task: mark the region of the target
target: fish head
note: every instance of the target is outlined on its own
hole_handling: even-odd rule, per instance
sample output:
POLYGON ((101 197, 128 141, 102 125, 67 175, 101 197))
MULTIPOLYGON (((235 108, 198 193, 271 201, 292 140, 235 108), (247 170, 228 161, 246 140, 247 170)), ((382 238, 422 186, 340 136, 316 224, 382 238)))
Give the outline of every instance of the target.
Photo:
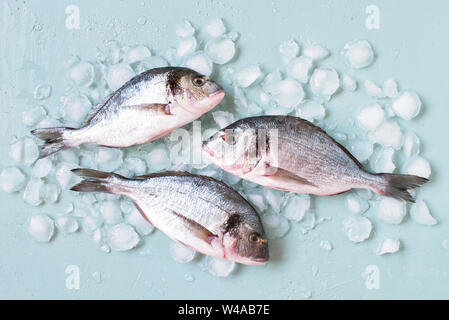
POLYGON ((225 170, 235 175, 240 176, 247 174, 255 168, 260 160, 260 156, 258 150, 258 136, 256 130, 251 128, 235 128, 230 126, 219 131, 205 141, 203 142, 202 149, 205 155, 215 164, 225 170))
POLYGON ((266 263, 269 257, 268 250, 268 243, 264 233, 262 225, 256 211, 254 213, 249 221, 242 215, 236 214, 231 215, 225 226, 226 229, 223 235, 223 245, 226 258, 239 263, 251 265, 262 265, 266 263))
POLYGON ((179 68, 176 75, 168 78, 168 84, 174 101, 183 109, 190 113, 197 114, 202 114, 209 111, 222 101, 225 95, 223 88, 207 76, 202 75, 193 70, 185 68, 179 68))

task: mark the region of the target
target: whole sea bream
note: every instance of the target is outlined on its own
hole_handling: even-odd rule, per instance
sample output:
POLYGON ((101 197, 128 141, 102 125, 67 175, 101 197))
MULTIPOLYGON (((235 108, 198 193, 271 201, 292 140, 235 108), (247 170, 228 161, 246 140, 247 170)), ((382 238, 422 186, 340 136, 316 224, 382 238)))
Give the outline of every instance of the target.
POLYGON ((175 129, 193 121, 216 106, 223 98, 225 94, 222 88, 216 83, 207 77, 187 68, 175 67, 165 67, 148 70, 134 77, 92 109, 85 122, 81 128, 68 128, 60 127, 35 129, 31 133, 45 141, 40 153, 40 159, 58 151, 67 148, 75 147, 81 144, 90 143, 110 147, 126 147, 152 141, 167 134, 175 129))
POLYGON ((225 184, 210 177, 195 175, 184 172, 170 172, 127 178, 114 173, 109 173, 88 169, 73 169, 74 173, 85 179, 75 186, 71 190, 83 192, 103 192, 124 195, 133 200, 136 206, 148 221, 171 238, 204 254, 223 258, 240 263, 254 265, 264 264, 268 259, 268 245, 260 219, 256 211, 241 195, 225 184))
POLYGON ((329 195, 341 193, 354 188, 366 188, 383 195, 415 202, 408 190, 419 186, 428 181, 426 178, 410 175, 382 173, 370 173, 341 145, 320 128, 301 118, 289 116, 259 116, 239 120, 218 132, 203 143, 203 150, 213 163, 225 170, 244 179, 269 187, 281 190, 319 195, 329 195))

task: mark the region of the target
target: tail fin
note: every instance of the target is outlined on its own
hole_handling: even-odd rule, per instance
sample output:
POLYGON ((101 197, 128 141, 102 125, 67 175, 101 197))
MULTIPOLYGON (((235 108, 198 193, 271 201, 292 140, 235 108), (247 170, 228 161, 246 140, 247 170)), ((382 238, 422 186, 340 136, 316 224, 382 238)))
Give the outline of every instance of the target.
POLYGON ((40 139, 45 141, 44 145, 41 147, 39 159, 44 158, 54 153, 63 149, 71 147, 70 143, 64 138, 64 133, 73 130, 77 130, 72 128, 58 127, 52 128, 42 128, 36 129, 31 131, 31 133, 40 139))
POLYGON ((402 199, 414 203, 415 201, 411 194, 407 191, 410 189, 416 188, 420 186, 428 181, 428 179, 421 177, 413 175, 395 174, 382 173, 378 174, 384 181, 380 188, 377 189, 378 193, 398 199, 402 199))
POLYGON ((121 192, 117 187, 119 181, 125 179, 124 177, 117 174, 113 173, 104 172, 90 169, 72 169, 71 171, 77 175, 85 179, 81 181, 81 182, 72 187, 70 190, 74 191, 83 192, 95 192, 112 193, 116 194, 121 192))

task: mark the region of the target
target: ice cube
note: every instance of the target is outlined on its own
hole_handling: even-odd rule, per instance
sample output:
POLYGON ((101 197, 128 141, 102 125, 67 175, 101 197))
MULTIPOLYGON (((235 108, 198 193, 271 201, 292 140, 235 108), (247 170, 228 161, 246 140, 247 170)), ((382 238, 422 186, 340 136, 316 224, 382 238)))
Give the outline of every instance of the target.
POLYGON ((144 217, 142 213, 133 206, 132 210, 126 218, 127 222, 134 227, 134 228, 141 236, 145 236, 153 232, 154 228, 152 224, 144 217))
POLYGON ((307 83, 309 79, 309 73, 312 68, 313 64, 313 60, 307 57, 299 56, 301 57, 295 58, 290 62, 290 63, 288 67, 288 72, 290 76, 294 78, 303 83, 307 83))
MULTIPOLYGON (((82 223, 83 227, 83 228, 87 233, 91 234, 100 227, 101 227, 103 223, 102 222, 99 217, 91 216, 85 216, 82 223)), ((79 214, 75 215, 78 216, 79 216, 79 214)))
POLYGON ((345 133, 339 132, 334 132, 336 133, 332 133, 332 137, 339 142, 342 143, 346 141, 347 141, 347 135, 345 133))
POLYGON ((197 46, 197 41, 194 36, 189 38, 186 38, 181 40, 178 44, 177 49, 177 54, 180 58, 181 57, 185 56, 193 52, 197 46))
POLYGON ((349 216, 343 220, 343 231, 348 238, 350 240, 357 243, 368 239, 371 233, 372 229, 372 225, 371 221, 367 218, 362 216, 349 216))
POLYGON ((382 243, 378 246, 377 250, 377 254, 380 255, 382 255, 388 253, 394 253, 400 250, 400 241, 396 239, 387 238, 382 241, 382 243))
POLYGON ((338 90, 339 86, 339 78, 338 74, 334 69, 325 67, 316 68, 313 73, 310 79, 310 83, 311 89, 314 94, 326 98, 328 101, 332 95, 338 90))
POLYGON ((234 80, 236 84, 240 87, 245 88, 250 86, 256 82, 261 78, 263 77, 263 75, 262 70, 261 70, 259 65, 255 64, 257 65, 251 65, 244 68, 243 68, 234 74, 234 80))
POLYGON ((212 20, 204 26, 204 31, 208 34, 213 37, 217 37, 221 36, 226 32, 226 28, 223 22, 223 20, 218 18, 219 19, 214 19, 212 20))
POLYGON ((83 86, 87 87, 93 84, 93 83, 95 79, 95 70, 92 64, 88 62, 83 61, 76 64, 70 68, 69 72, 69 76, 72 81, 78 86, 83 86))
POLYGON ((47 111, 46 110, 43 106, 37 105, 38 106, 33 106, 26 109, 22 114, 22 123, 26 126, 33 126, 37 124, 40 121, 47 115, 47 111))
POLYGON ((120 207, 121 211, 127 214, 131 213, 135 208, 135 207, 134 203, 130 200, 126 198, 120 201, 120 207))
POLYGON ((77 220, 71 217, 67 216, 63 216, 56 218, 56 225, 60 231, 64 234, 70 234, 75 232, 79 230, 79 225, 77 220))
POLYGON ((372 136, 373 141, 380 144, 385 147, 392 147, 397 150, 402 146, 402 133, 399 124, 395 122, 391 121, 385 121, 376 129, 372 136))
POLYGON ((58 160, 61 160, 59 161, 69 163, 72 164, 78 164, 79 162, 79 151, 80 150, 71 148, 72 149, 67 149, 59 151, 57 154, 58 160))
POLYGON ((139 236, 131 226, 124 223, 120 223, 111 227, 107 231, 107 236, 108 242, 112 249, 119 251, 124 251, 129 250, 135 247, 139 242, 139 236))
POLYGON ((234 115, 231 113, 223 111, 214 111, 216 112, 212 112, 212 114, 214 121, 218 124, 220 128, 224 128, 226 127, 235 121, 234 119, 234 115))
POLYGON ((24 175, 21 170, 15 167, 5 167, 0 173, 0 187, 2 191, 10 193, 16 192, 22 190, 25 184, 26 179, 24 175))
POLYGON ((290 228, 289 221, 284 216, 276 214, 269 213, 262 216, 262 223, 266 234, 268 239, 280 238, 286 235, 290 228))
POLYGON ((39 149, 36 143, 32 138, 26 137, 23 140, 23 162, 28 165, 32 164, 38 159, 39 155, 39 149))
POLYGON ((142 175, 146 173, 146 165, 145 161, 139 158, 135 157, 127 157, 124 162, 125 166, 133 175, 137 176, 142 175))
POLYGON ((369 105, 362 108, 359 112, 357 118, 358 123, 361 128, 367 131, 373 131, 377 129, 381 125, 385 118, 385 113, 381 106, 377 103, 375 104, 369 105))
POLYGON ((122 53, 122 49, 119 42, 115 40, 109 40, 106 44, 105 61, 110 64, 116 64, 122 59, 121 54, 122 53))
POLYGON ((234 56, 236 51, 234 42, 230 39, 225 37, 221 37, 212 39, 207 42, 205 47, 205 51, 207 55, 214 63, 219 64, 224 64, 230 61, 234 56))
POLYGON ((355 40, 357 41, 350 42, 345 45, 342 53, 345 58, 347 63, 351 68, 358 69, 364 68, 372 64, 374 60, 374 53, 372 48, 370 44, 367 40, 355 40))
POLYGON ((196 71, 201 74, 208 76, 212 73, 213 67, 212 60, 201 51, 198 51, 190 56, 187 60, 186 62, 186 66, 195 71, 196 71))
POLYGON ((100 248, 103 252, 107 253, 110 253, 111 251, 111 249, 109 245, 105 243, 103 245, 102 244, 100 248))
POLYGON ((128 81, 136 75, 132 68, 129 65, 125 63, 121 63, 110 66, 106 76, 105 79, 110 89, 114 91, 118 89, 128 81))
POLYGON ((373 170, 375 172, 381 172, 392 173, 395 169, 396 167, 393 161, 394 151, 395 153, 394 149, 390 148, 379 148, 374 151, 374 152, 371 158, 370 159, 370 166, 373 170))
POLYGON ((192 249, 176 241, 173 241, 170 245, 170 252, 171 256, 176 262, 181 263, 187 263, 193 260, 195 256, 196 252, 192 249))
POLYGON ((403 148, 404 154, 408 157, 417 156, 420 152, 420 141, 418 137, 415 133, 411 132, 412 133, 407 133, 404 137, 404 141, 403 148))
POLYGON ((364 83, 365 90, 368 95, 372 97, 381 98, 385 97, 384 93, 381 87, 377 85, 377 84, 370 80, 365 80, 364 83))
POLYGON ((70 171, 75 168, 75 165, 66 163, 61 163, 56 167, 55 174, 56 179, 61 187, 61 188, 65 189, 76 181, 76 176, 75 178, 74 174, 70 171))
POLYGON ((297 106, 303 99, 305 94, 303 89, 300 83, 295 80, 291 78, 287 78, 277 83, 273 92, 273 96, 278 105, 282 108, 293 108, 297 106))
POLYGON ((329 51, 324 47, 320 45, 314 44, 306 47, 303 52, 303 55, 314 60, 320 60, 325 58, 329 56, 329 51))
POLYGON ((346 205, 349 211, 354 214, 363 213, 367 211, 369 207, 368 201, 364 199, 362 199, 358 197, 353 194, 349 194, 346 198, 346 205))
POLYGON ((97 148, 95 158, 100 170, 111 172, 116 170, 122 165, 123 161, 123 153, 120 149, 108 148, 97 148))
POLYGON ((98 244, 102 241, 103 237, 103 234, 101 229, 97 229, 93 232, 92 236, 95 242, 98 244))
POLYGON ((129 64, 133 64, 141 61, 151 56, 151 52, 150 51, 147 47, 142 45, 138 45, 127 52, 125 56, 125 62, 129 64))
POLYGON ((117 224, 121 222, 123 220, 121 211, 118 202, 114 201, 105 201, 101 207, 101 211, 103 219, 106 224, 117 224))
POLYGON ((262 190, 263 194, 268 203, 273 210, 274 212, 279 213, 282 205, 284 201, 284 193, 278 190, 273 189, 269 188, 265 188, 263 189, 262 190))
POLYGON ((186 38, 193 36, 195 32, 195 30, 191 24, 188 20, 184 20, 183 22, 176 27, 176 33, 179 37, 186 38))
POLYGON ((420 224, 425 225, 434 225, 438 223, 438 221, 434 218, 433 218, 427 205, 425 201, 421 200, 411 205, 410 211, 410 215, 413 220, 420 224))
POLYGON ((444 239, 446 240, 443 240, 441 244, 442 246, 445 250, 449 250, 449 239, 444 239))
POLYGON ((371 156, 373 153, 373 143, 367 140, 362 140, 356 139, 358 140, 353 141, 349 147, 349 149, 351 153, 358 161, 363 162, 367 161, 371 156))
POLYGON ((184 281, 192 282, 196 279, 195 278, 193 275, 189 274, 185 274, 184 278, 186 280, 184 281))
POLYGON ((33 171, 34 175, 38 178, 43 178, 47 176, 51 171, 53 167, 52 161, 48 158, 44 158, 37 160, 33 167, 33 171))
POLYGON ((23 196, 24 200, 24 201, 33 206, 39 206, 42 202, 42 200, 41 189, 44 184, 44 183, 41 179, 37 179, 33 178, 27 184, 25 188, 23 196))
POLYGON ((217 277, 226 277, 233 271, 235 264, 234 262, 220 258, 216 257, 208 256, 206 258, 205 266, 207 271, 211 274, 217 277))
POLYGON ((389 224, 400 224, 402 221, 406 214, 406 204, 404 200, 400 200, 389 197, 383 197, 379 203, 378 208, 378 215, 380 219, 389 224))
POLYGON ((333 248, 331 242, 327 240, 324 240, 320 242, 320 246, 323 250, 327 251, 331 251, 333 248))
POLYGON ((292 194, 289 198, 283 210, 283 213, 286 218, 297 222, 302 220, 304 216, 306 211, 310 209, 310 197, 308 194, 294 195, 292 194))
POLYGON ((344 90, 351 91, 355 91, 357 88, 357 84, 355 80, 353 78, 346 74, 344 74, 342 78, 342 87, 344 90))
POLYGON ((285 41, 280 44, 279 50, 281 54, 283 62, 286 63, 290 62, 291 60, 297 56, 300 50, 300 48, 296 41, 292 39, 285 41))
POLYGON ((140 16, 137 20, 137 22, 138 24, 143 26, 144 25, 147 23, 148 19, 144 16, 140 16))
POLYGON ((32 215, 29 221, 28 228, 28 233, 36 240, 40 242, 49 242, 54 234, 54 223, 52 219, 46 215, 32 215))
POLYGON ((43 201, 48 204, 55 203, 58 199, 61 192, 61 189, 57 184, 49 182, 46 182, 42 187, 40 193, 41 191, 41 196, 43 201))
POLYGON ((155 68, 164 67, 168 66, 168 62, 161 57, 157 56, 152 56, 145 59, 139 63, 136 67, 136 72, 139 74, 145 71, 155 68))
POLYGON ((50 85, 46 84, 42 85, 38 85, 35 89, 34 94, 34 98, 37 100, 44 100, 50 97, 52 91, 52 87, 50 85))
POLYGON ((306 100, 299 105, 296 114, 296 116, 300 117, 309 121, 314 122, 314 120, 321 120, 325 117, 326 111, 322 104, 316 102, 311 100, 306 100))
POLYGON ((397 82, 393 79, 389 79, 384 82, 382 87, 383 93, 386 97, 393 98, 397 96, 398 94, 398 87, 397 82))
POLYGON ((405 91, 394 100, 392 104, 392 108, 395 114, 400 117, 406 120, 410 120, 418 115, 420 111, 422 103, 418 95, 413 91, 405 91))
POLYGON ((264 92, 260 92, 259 97, 259 102, 264 106, 268 105, 270 103, 270 99, 269 95, 264 92))
POLYGON ((70 95, 63 98, 62 101, 63 103, 60 110, 63 117, 67 120, 78 124, 83 121, 86 116, 91 109, 92 105, 90 101, 86 96, 81 94, 82 95, 70 95))
POLYGON ((404 171, 404 173, 412 175, 415 175, 426 178, 429 178, 431 174, 431 168, 429 163, 427 160, 420 156, 416 156, 410 160, 406 165, 404 171))
POLYGON ((160 145, 149 153, 146 158, 147 163, 147 167, 152 171, 161 171, 165 169, 170 166, 170 161, 168 153, 166 149, 163 145, 160 145))
POLYGON ((248 200, 258 211, 260 213, 266 210, 268 206, 267 205, 266 201, 262 194, 261 194, 259 190, 255 189, 256 190, 253 190, 246 192, 246 197, 247 195, 248 200))
POLYGON ((274 70, 265 76, 265 77, 261 84, 263 89, 266 93, 271 93, 275 90, 278 83, 282 80, 282 76, 279 70, 274 70))

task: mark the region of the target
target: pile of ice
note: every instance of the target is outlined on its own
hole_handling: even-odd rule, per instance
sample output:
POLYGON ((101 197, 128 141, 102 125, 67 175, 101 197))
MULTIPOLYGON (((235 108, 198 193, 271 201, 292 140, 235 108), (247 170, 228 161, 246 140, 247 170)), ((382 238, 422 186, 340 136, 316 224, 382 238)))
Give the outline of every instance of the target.
MULTIPOLYGON (((376 57, 372 45, 366 39, 347 42, 335 58, 344 60, 348 68, 334 67, 330 62, 333 52, 324 46, 313 42, 301 43, 292 38, 279 44, 279 65, 270 71, 263 63, 254 62, 243 66, 236 58, 238 33, 229 29, 222 19, 213 19, 199 29, 186 19, 176 26, 177 43, 165 50, 144 44, 123 45, 114 40, 93 49, 93 54, 85 59, 72 55, 65 61, 68 88, 55 109, 44 104, 53 92, 50 84, 42 84, 36 87, 34 93, 35 103, 25 108, 21 120, 26 129, 56 126, 80 126, 93 106, 137 74, 153 68, 171 65, 186 66, 206 75, 212 75, 224 87, 229 98, 213 111, 203 117, 202 131, 222 128, 243 117, 262 115, 294 115, 316 123, 347 148, 357 159, 374 172, 407 173, 429 178, 432 168, 421 152, 420 138, 413 132, 405 130, 405 121, 416 121, 423 107, 420 97, 413 89, 401 90, 395 79, 366 79, 358 70, 373 65, 376 57), (351 94, 358 89, 359 83, 366 95, 366 102, 358 106, 334 106, 335 96, 351 94), (332 113, 344 113, 344 118, 354 118, 354 133, 342 130, 332 117, 332 113)), ((314 201, 327 201, 325 197, 291 194, 259 186, 224 172, 206 162, 192 164, 190 153, 174 161, 172 153, 175 143, 168 136, 155 143, 122 149, 83 146, 63 151, 39 161, 38 143, 29 135, 11 137, 8 153, 12 163, 0 169, 0 190, 10 193, 21 193, 24 201, 31 206, 44 206, 56 202, 65 204, 68 209, 46 215, 33 215, 28 228, 29 233, 38 241, 49 241, 53 238, 55 226, 65 236, 80 230, 88 234, 103 252, 130 250, 137 247, 143 238, 151 234, 154 228, 129 199, 109 194, 72 194, 67 190, 79 180, 70 170, 77 167, 83 167, 116 172, 129 177, 168 170, 185 170, 214 177, 227 183, 242 193, 260 214, 268 239, 279 238, 298 231, 305 237, 326 219, 316 213, 314 201)), ((368 190, 357 190, 343 196, 349 215, 343 219, 342 231, 350 241, 359 242, 369 239, 374 226, 364 214, 374 209, 378 211, 374 218, 390 224, 400 224, 407 213, 405 202, 391 198, 375 196, 368 190)), ((409 208, 411 218, 419 224, 436 225, 424 198, 409 208)), ((203 267, 215 276, 226 276, 233 270, 234 264, 221 259, 208 257, 203 267)), ((169 248, 174 261, 188 262, 193 260, 196 252, 175 242, 169 248)), ((385 239, 378 254, 396 251, 399 246, 397 240, 385 239)), ((319 243, 322 250, 331 251, 333 246, 327 239, 319 243)))

